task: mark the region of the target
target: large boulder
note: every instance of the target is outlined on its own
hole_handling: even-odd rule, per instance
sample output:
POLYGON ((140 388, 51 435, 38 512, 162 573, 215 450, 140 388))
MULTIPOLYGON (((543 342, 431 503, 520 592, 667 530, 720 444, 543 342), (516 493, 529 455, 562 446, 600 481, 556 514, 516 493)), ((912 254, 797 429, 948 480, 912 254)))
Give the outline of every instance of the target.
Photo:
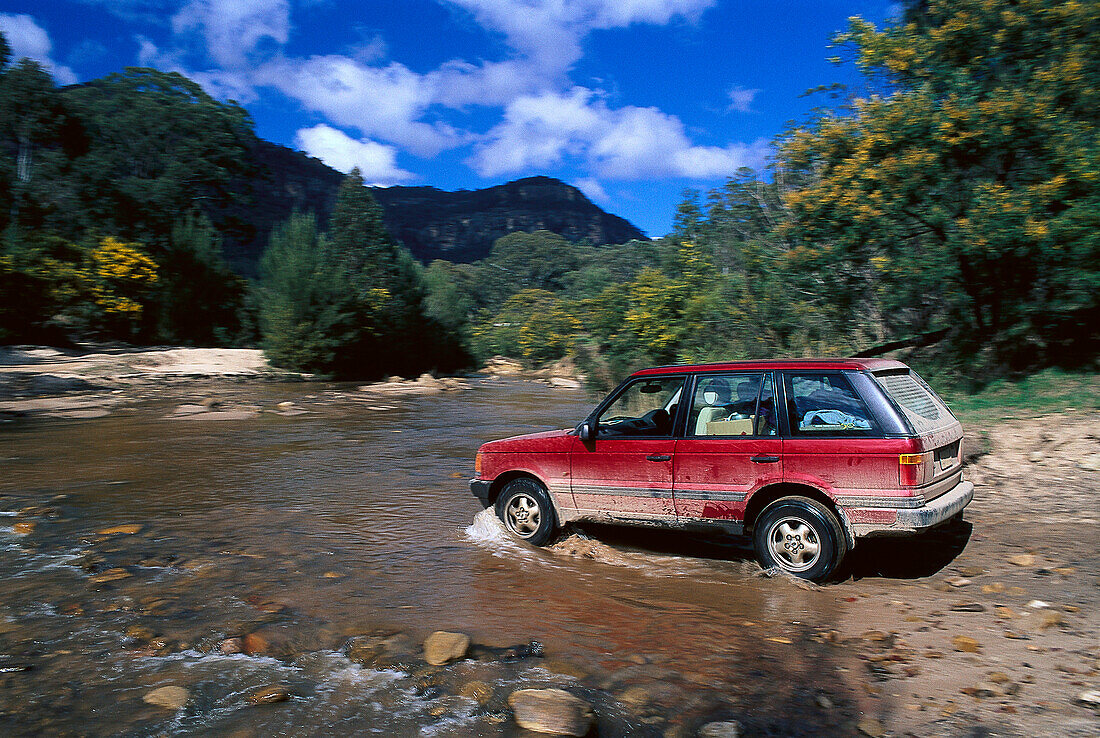
POLYGON ((588 734, 594 719, 592 708, 587 702, 563 690, 552 688, 548 689, 524 689, 513 692, 507 700, 514 713, 517 724, 522 728, 551 735, 584 736, 588 734))

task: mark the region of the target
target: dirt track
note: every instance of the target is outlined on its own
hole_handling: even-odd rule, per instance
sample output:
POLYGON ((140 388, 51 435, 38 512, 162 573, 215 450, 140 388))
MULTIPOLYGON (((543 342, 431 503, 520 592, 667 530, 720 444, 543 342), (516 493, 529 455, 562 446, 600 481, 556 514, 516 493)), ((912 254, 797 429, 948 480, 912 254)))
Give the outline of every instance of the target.
POLYGON ((833 589, 841 599, 852 600, 836 638, 856 649, 862 665, 845 674, 866 716, 881 717, 881 728, 894 735, 1100 735, 1100 712, 1077 701, 1081 694, 1100 688, 1100 553, 1100 421, 1091 416, 1052 415, 1003 423, 991 430, 992 451, 970 464, 965 476, 976 484, 977 496, 965 514, 966 524, 910 542, 874 540, 861 543, 849 562, 854 579, 833 589))

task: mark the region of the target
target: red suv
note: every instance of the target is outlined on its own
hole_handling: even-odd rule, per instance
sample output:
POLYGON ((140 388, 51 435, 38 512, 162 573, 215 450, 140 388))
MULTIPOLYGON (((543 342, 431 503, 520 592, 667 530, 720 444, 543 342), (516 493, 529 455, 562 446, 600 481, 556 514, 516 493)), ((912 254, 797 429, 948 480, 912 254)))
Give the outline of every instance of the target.
POLYGON ((895 360, 834 360, 760 361, 650 368, 632 374, 574 429, 531 434, 485 443, 478 451, 472 491, 485 507, 492 505, 510 533, 538 546, 550 542, 561 525, 578 520, 684 529, 705 528, 751 534, 760 563, 816 582, 830 577, 859 537, 914 534, 959 516, 973 496, 973 484, 962 480, 962 427, 935 392, 904 364, 895 360))

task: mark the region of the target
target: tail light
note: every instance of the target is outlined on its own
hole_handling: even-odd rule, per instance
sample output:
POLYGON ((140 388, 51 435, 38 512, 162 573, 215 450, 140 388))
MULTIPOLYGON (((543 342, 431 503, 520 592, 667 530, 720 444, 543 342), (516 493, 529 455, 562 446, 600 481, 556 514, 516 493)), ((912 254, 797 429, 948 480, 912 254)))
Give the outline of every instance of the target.
POLYGON ((925 453, 923 454, 899 454, 899 479, 900 485, 910 487, 919 486, 927 481, 927 477, 933 454, 925 453))
POLYGON ((475 474, 480 477, 482 470, 482 453, 478 452, 475 457, 475 474))

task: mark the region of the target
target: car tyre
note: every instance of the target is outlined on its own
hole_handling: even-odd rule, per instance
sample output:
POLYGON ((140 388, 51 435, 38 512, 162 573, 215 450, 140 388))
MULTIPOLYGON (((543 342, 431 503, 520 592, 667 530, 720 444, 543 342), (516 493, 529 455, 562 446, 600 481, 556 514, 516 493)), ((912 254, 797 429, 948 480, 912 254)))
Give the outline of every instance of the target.
POLYGON ((847 541, 838 519, 828 508, 814 500, 802 497, 786 497, 776 501, 763 510, 755 522, 753 540, 758 560, 765 569, 774 568, 799 578, 822 583, 837 571, 847 552, 847 541))
POLYGON ((552 540, 557 528, 555 511, 545 488, 542 484, 532 478, 519 478, 510 481, 505 485, 497 499, 495 507, 497 515, 509 533, 520 539, 537 546, 543 546, 552 540))

